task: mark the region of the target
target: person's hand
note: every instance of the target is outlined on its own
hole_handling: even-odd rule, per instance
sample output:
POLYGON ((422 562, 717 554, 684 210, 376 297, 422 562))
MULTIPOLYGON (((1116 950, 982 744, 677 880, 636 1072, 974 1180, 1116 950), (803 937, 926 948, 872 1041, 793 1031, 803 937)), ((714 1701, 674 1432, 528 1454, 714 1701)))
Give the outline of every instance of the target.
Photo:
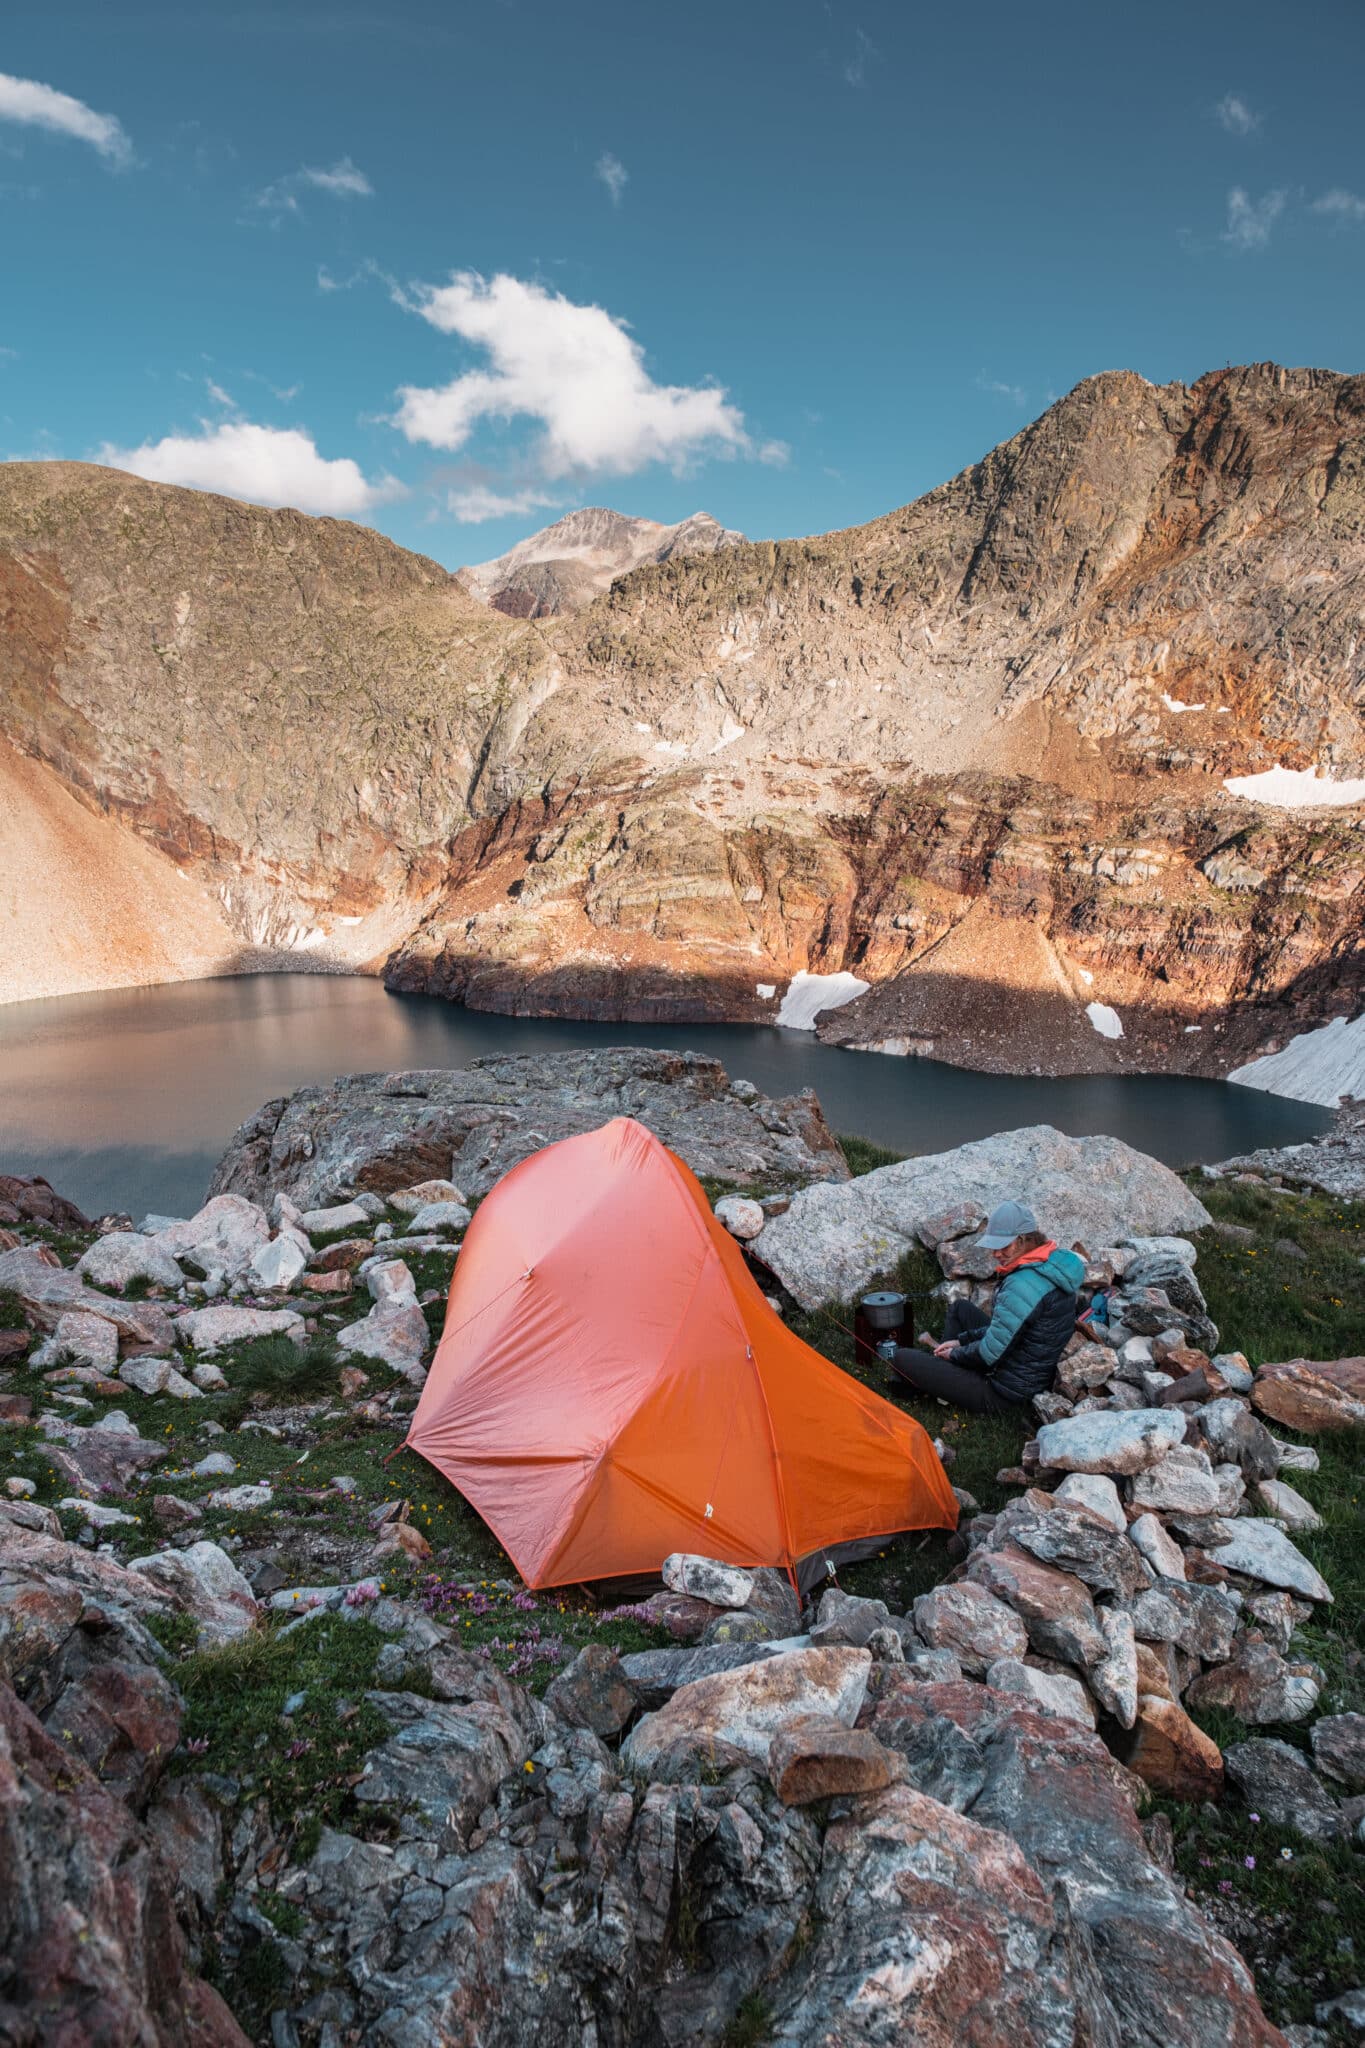
POLYGON ((957 1348, 956 1340, 949 1340, 936 1344, 933 1348, 933 1355, 940 1359, 949 1359, 957 1348))

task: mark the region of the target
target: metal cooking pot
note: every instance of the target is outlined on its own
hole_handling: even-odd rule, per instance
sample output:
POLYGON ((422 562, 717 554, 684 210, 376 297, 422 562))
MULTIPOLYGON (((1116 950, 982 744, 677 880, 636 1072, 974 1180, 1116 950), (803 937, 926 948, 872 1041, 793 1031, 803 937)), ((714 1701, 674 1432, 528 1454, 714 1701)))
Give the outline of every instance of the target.
POLYGON ((861 1312, 870 1328, 882 1331, 901 1330, 905 1321, 906 1295, 897 1292, 879 1291, 862 1298, 860 1305, 861 1312))

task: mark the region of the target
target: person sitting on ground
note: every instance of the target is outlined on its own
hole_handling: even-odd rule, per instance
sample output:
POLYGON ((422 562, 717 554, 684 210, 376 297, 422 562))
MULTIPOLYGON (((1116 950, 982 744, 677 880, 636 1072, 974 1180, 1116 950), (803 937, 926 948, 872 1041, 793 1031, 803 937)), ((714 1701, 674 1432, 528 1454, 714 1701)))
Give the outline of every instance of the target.
POLYGON ((897 1346, 892 1362, 894 1371, 916 1390, 964 1410, 980 1413, 1009 1413, 1051 1388, 1057 1364, 1076 1327, 1077 1295, 1086 1271, 1082 1259, 1044 1236, 1032 1211, 1021 1201, 1006 1201, 992 1212, 977 1245, 994 1253, 999 1282, 990 1316, 964 1296, 950 1301, 943 1340, 930 1350, 897 1346))

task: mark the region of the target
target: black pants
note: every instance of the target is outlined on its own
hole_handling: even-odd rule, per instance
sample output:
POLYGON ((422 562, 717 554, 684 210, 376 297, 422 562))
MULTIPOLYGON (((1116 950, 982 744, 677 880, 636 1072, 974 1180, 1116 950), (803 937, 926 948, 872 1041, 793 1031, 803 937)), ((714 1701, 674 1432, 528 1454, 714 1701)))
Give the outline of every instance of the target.
MULTIPOLYGON (((1018 1413, 1018 1406, 1000 1395, 982 1373, 960 1366, 918 1348, 897 1347, 892 1370, 916 1391, 968 1412, 997 1414, 1018 1413)), ((950 1300, 945 1321, 944 1341, 956 1340, 985 1328, 990 1320, 984 1311, 963 1296, 950 1300)))

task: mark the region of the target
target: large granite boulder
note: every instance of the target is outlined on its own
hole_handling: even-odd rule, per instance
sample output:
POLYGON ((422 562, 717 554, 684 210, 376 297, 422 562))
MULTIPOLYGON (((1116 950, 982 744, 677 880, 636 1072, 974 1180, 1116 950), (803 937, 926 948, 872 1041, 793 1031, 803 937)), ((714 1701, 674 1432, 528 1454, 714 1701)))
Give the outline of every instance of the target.
POLYGON ((1212 1219, 1171 1169, 1111 1137, 1072 1138, 1042 1124, 994 1136, 939 1154, 902 1161, 843 1184, 811 1185, 797 1194, 787 1212, 769 1221, 761 1237, 762 1259, 806 1309, 857 1295, 879 1274, 889 1271, 919 1239, 922 1225, 956 1205, 974 1203, 984 1211, 1013 1196, 1030 1202, 1043 1229, 1065 1246, 1080 1241, 1092 1249, 1130 1237, 1176 1235, 1203 1228, 1212 1219))
POLYGON ((435 1176, 447 1177, 469 1196, 483 1196, 508 1169, 549 1143, 598 1128, 617 1116, 631 1116, 653 1131, 698 1174, 747 1186, 846 1180, 849 1169, 812 1092, 776 1101, 729 1077, 718 1061, 692 1053, 623 1048, 475 1060, 462 1069, 351 1075, 267 1103, 238 1129, 213 1178, 211 1193, 235 1193, 263 1203, 282 1190, 304 1209, 318 1208, 362 1188, 383 1194, 435 1176))
POLYGON ((1251 1397, 1256 1409, 1283 1425, 1306 1434, 1365 1427, 1365 1355, 1330 1361, 1298 1359, 1262 1365, 1253 1385, 1251 1397))

